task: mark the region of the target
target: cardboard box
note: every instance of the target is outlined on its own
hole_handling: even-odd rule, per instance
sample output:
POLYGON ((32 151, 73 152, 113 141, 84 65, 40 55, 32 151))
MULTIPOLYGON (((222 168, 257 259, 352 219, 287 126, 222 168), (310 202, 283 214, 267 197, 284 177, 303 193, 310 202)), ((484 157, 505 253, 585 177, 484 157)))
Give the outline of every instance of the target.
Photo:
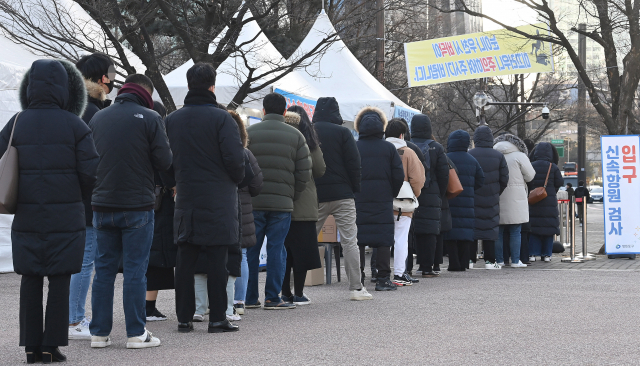
POLYGON ((318 237, 318 243, 324 243, 322 242, 328 243, 339 242, 338 236, 338 232, 334 217, 331 215, 327 217, 327 218, 324 224, 318 237))
POLYGON ((324 258, 325 252, 325 246, 318 246, 321 263, 321 267, 313 270, 308 270, 304 286, 310 286, 323 285, 325 278, 325 262, 324 258))

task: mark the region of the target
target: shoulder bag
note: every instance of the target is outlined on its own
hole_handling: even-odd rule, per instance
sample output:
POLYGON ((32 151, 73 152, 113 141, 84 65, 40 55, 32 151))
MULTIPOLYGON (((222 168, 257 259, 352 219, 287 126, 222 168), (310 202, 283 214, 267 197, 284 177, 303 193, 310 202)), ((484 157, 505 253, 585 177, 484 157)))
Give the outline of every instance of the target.
POLYGON ((546 177, 545 182, 543 187, 538 187, 533 190, 529 193, 528 200, 529 205, 535 204, 541 201, 545 198, 547 197, 546 187, 547 185, 550 172, 552 165, 550 162, 548 171, 546 177))
MULTIPOLYGON (((414 212, 419 205, 417 198, 413 192, 413 189, 408 181, 404 181, 400 191, 397 196, 393 201, 393 210, 399 212, 398 220, 402 213, 407 213, 414 212)), ((399 155, 403 155, 403 150, 398 150, 399 155)))
POLYGON ((464 191, 460 181, 455 169, 449 164, 449 178, 446 195, 447 199, 451 199, 454 198, 464 191))
POLYGON ((19 167, 18 162, 18 151, 16 147, 12 146, 12 142, 13 136, 20 112, 15 118, 14 123, 6 151, 0 159, 0 214, 12 214, 16 213, 18 192, 19 167))

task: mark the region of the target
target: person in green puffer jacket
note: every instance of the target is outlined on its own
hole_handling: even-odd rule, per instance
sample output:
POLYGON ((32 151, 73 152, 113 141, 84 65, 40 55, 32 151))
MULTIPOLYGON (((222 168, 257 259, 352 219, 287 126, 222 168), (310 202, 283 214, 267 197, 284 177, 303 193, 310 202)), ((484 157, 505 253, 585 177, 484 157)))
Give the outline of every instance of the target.
POLYGON ((294 210, 292 214, 292 220, 289 231, 285 240, 285 247, 287 251, 286 269, 282 287, 282 298, 285 302, 289 302, 298 305, 306 305, 310 303, 309 299, 303 292, 307 271, 321 267, 321 262, 318 250, 318 245, 316 229, 316 223, 318 219, 318 202, 316 186, 314 180, 324 175, 326 167, 319 144, 319 140, 315 130, 305 110, 299 106, 291 106, 285 116, 285 123, 297 128, 305 137, 310 153, 312 161, 312 178, 307 185, 305 190, 298 199, 294 201, 294 210), (290 280, 292 268, 294 275, 294 294, 291 290, 290 280))
POLYGON ((266 235, 267 238, 267 275, 265 287, 265 309, 295 308, 294 304, 285 303, 280 297, 284 274, 286 255, 284 244, 289 228, 295 200, 302 194, 311 178, 312 163, 308 146, 302 133, 295 128, 284 123, 286 110, 286 100, 281 94, 271 93, 266 96, 263 102, 265 116, 263 121, 248 128, 249 142, 248 149, 254 154, 263 173, 263 188, 260 194, 252 199, 255 224, 257 245, 246 250, 249 267, 249 277, 245 308, 255 308, 261 305, 258 299, 258 274, 260 249, 266 235))

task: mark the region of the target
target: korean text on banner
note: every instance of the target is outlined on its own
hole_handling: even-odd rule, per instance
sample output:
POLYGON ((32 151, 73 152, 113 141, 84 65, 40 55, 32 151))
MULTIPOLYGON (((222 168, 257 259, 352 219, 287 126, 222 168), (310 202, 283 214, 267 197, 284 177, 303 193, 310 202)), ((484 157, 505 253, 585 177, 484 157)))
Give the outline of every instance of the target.
POLYGON ((307 98, 276 88, 273 92, 283 95, 287 101, 287 109, 290 107, 295 105, 303 107, 311 121, 313 118, 317 101, 312 99, 307 98))
POLYGON ((396 105, 394 111, 394 118, 402 118, 410 124, 412 119, 414 115, 419 114, 420 112, 416 110, 406 108, 396 105))
POLYGON ((635 254, 640 253, 640 223, 637 219, 640 215, 640 184, 638 178, 640 171, 640 166, 638 154, 640 153, 640 136, 633 135, 625 136, 601 136, 601 153, 602 159, 604 192, 605 248, 606 254, 635 254))
MULTIPOLYGON (((407 43, 404 44, 409 86, 412 87, 464 80, 504 75, 530 73, 545 73, 554 71, 552 52, 552 45, 547 42, 529 39, 521 35, 503 29, 494 31, 462 35, 444 38, 407 43)), ((516 27, 520 31, 534 35, 544 34, 547 27, 544 23, 516 27)))

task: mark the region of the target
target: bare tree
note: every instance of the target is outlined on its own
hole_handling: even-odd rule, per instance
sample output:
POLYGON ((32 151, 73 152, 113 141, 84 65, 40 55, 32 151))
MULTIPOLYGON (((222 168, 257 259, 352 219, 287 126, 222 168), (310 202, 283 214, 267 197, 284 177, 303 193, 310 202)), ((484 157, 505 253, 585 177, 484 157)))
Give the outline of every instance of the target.
POLYGON ((461 6, 454 10, 438 8, 443 13, 460 12, 490 20, 522 37, 552 43, 564 49, 585 85, 590 97, 590 102, 602 119, 610 134, 624 133, 628 117, 630 132, 639 133, 640 127, 633 113, 633 106, 640 77, 640 2, 628 0, 580 0, 576 2, 580 13, 586 18, 587 30, 582 32, 574 26, 571 31, 585 36, 603 47, 606 71, 606 90, 601 90, 584 64, 580 61, 576 47, 569 41, 569 34, 560 27, 563 14, 556 14, 547 0, 504 0, 521 4, 537 13, 538 18, 548 24, 551 34, 547 35, 546 29, 542 29, 540 35, 534 35, 523 32, 488 15, 474 10, 467 6, 467 0, 458 0, 461 6), (611 102, 607 103, 606 98, 610 98, 611 102))

